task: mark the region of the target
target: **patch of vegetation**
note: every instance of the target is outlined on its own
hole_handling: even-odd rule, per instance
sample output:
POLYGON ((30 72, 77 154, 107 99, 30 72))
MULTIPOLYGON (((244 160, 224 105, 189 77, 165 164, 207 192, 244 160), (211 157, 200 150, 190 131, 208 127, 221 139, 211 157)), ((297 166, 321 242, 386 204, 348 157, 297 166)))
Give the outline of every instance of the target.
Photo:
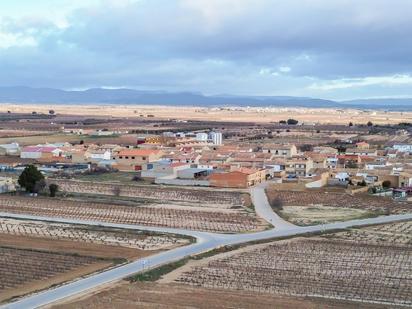
POLYGON ((101 173, 87 173, 80 175, 75 178, 78 180, 90 181, 103 182, 111 182, 111 183, 115 182, 132 184, 133 182, 133 177, 137 174, 133 172, 103 172, 101 173))
POLYGON ((220 247, 219 247, 200 254, 194 256, 190 258, 194 260, 199 260, 210 257, 215 255, 224 253, 232 251, 239 248, 240 246, 241 245, 230 246, 232 245, 228 245, 220 247))
POLYGON ((49 189, 50 197, 55 197, 57 192, 58 192, 58 188, 59 188, 57 184, 52 183, 52 184, 49 185, 49 189))
POLYGON ((18 183, 21 187, 25 188, 26 191, 30 193, 37 193, 44 189, 45 185, 44 177, 42 173, 38 170, 36 166, 32 165, 28 165, 19 176, 18 183))
POLYGON ((130 282, 145 281, 155 281, 159 280, 162 276, 173 271, 174 270, 183 266, 188 262, 189 258, 186 258, 181 260, 167 264, 161 266, 147 271, 142 273, 137 274, 133 276, 127 278, 126 280, 130 282))
POLYGON ((391 182, 390 180, 386 180, 382 182, 382 187, 386 189, 390 188, 391 186, 391 182))
POLYGON ((296 125, 300 122, 298 120, 292 119, 288 119, 287 122, 288 125, 296 125))
POLYGON ((269 200, 269 203, 272 209, 276 212, 283 210, 284 203, 282 199, 278 197, 276 197, 274 198, 269 200))

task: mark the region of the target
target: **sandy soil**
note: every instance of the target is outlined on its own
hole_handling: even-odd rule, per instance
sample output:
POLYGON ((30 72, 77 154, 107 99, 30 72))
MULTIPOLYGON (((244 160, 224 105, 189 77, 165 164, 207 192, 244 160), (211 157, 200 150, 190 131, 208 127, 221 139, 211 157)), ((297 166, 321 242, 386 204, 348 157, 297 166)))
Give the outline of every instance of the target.
POLYGON ((101 309, 118 308, 126 309, 139 308, 160 308, 164 309, 185 308, 203 308, 207 309, 220 308, 242 308, 249 309, 262 308, 274 309, 272 308, 293 309, 297 308, 308 309, 340 309, 371 308, 381 309, 386 307, 377 305, 367 305, 349 302, 292 297, 274 296, 255 292, 233 291, 199 288, 176 284, 164 284, 144 282, 139 282, 131 284, 125 282, 121 282, 111 288, 101 291, 97 291, 95 295, 85 296, 81 299, 71 300, 63 304, 56 304, 50 308, 69 309, 73 308, 80 309, 97 308, 101 309))
POLYGON ((57 105, 51 104, 37 105, 24 104, 20 105, 16 104, 2 104, 0 107, 0 112, 26 112, 30 113, 34 111, 47 114, 50 109, 54 109, 59 114, 104 116, 123 117, 140 117, 140 115, 153 115, 157 118, 166 119, 206 120, 211 121, 258 122, 265 123, 287 119, 291 117, 303 122, 315 122, 337 124, 346 124, 351 121, 355 123, 365 123, 368 121, 375 123, 397 123, 405 121, 412 122, 412 112, 395 112, 371 111, 365 112, 353 109, 340 110, 331 108, 260 108, 224 109, 208 108, 190 107, 130 105, 108 105, 104 106, 90 105, 82 105, 80 109, 78 105, 57 105))

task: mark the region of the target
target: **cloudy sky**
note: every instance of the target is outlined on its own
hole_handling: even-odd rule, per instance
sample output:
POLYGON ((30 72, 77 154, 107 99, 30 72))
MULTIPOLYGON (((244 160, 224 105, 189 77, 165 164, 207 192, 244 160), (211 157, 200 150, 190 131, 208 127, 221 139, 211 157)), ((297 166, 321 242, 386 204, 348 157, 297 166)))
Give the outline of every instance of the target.
POLYGON ((0 0, 0 86, 23 85, 37 87, 53 87, 65 89, 83 89, 93 87, 126 87, 140 89, 179 91, 197 91, 209 94, 285 95, 308 96, 342 100, 356 98, 387 97, 412 97, 412 1, 405 0, 37 0, 0 0))

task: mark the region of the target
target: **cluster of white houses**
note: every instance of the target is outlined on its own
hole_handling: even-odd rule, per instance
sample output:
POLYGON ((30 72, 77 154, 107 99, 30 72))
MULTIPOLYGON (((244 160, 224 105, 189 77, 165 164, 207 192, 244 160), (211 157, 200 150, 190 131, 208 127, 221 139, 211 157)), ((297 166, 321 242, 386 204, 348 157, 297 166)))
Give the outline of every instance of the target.
POLYGON ((336 148, 321 146, 315 147, 310 151, 299 151, 294 144, 264 144, 260 148, 248 145, 222 144, 222 135, 218 132, 200 133, 189 137, 185 136, 175 139, 173 145, 169 145, 164 135, 148 137, 143 140, 138 139, 134 145, 120 146, 115 144, 99 145, 91 144, 73 145, 69 143, 60 143, 20 147, 15 143, 0 146, 0 156, 17 157, 39 163, 47 163, 58 162, 70 164, 92 164, 105 168, 137 173, 140 177, 164 184, 209 186, 241 188, 255 185, 271 178, 283 181, 304 181, 308 187, 321 187, 329 184, 344 185, 361 182, 372 183, 389 181, 392 187, 412 187, 412 145, 401 144, 381 150, 371 148, 367 142, 358 143, 340 154, 336 148))

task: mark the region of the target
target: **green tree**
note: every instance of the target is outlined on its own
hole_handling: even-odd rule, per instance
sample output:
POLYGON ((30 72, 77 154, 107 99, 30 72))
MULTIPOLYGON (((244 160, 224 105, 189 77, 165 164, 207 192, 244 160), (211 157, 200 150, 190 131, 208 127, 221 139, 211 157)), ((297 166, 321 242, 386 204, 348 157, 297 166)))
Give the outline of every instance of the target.
POLYGON ((382 187, 386 189, 390 188, 391 186, 391 182, 390 180, 386 180, 382 182, 382 187))
POLYGON ((52 183, 54 184, 50 184, 49 187, 50 197, 55 197, 57 192, 58 192, 59 187, 57 186, 59 185, 52 183))
POLYGON ((284 210, 283 209, 283 205, 284 205, 283 201, 280 197, 276 197, 272 199, 269 202, 271 207, 276 211, 284 210))
POLYGON ((28 165, 23 171, 19 177, 18 182, 21 187, 25 188, 26 191, 32 193, 37 193, 41 189, 39 185, 43 180, 44 182, 44 177, 42 173, 38 170, 36 166, 32 165, 28 165))
POLYGON ((288 119, 287 122, 288 125, 297 125, 298 124, 298 120, 292 119, 288 119))

